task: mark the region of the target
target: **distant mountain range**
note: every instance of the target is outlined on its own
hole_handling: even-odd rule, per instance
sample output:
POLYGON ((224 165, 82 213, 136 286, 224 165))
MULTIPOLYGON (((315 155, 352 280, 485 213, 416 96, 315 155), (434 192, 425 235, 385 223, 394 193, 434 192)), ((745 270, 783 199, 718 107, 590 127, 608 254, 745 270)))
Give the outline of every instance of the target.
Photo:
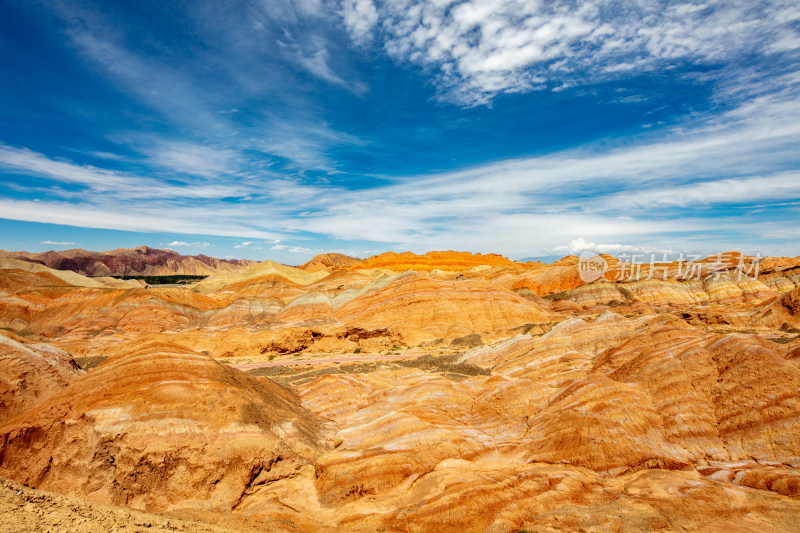
POLYGON ((130 249, 124 248, 101 252, 96 252, 79 249, 72 249, 58 252, 52 251, 37 253, 8 251, 0 250, 0 257, 7 257, 29 262, 41 264, 54 269, 71 271, 87 276, 146 276, 191 275, 205 276, 217 273, 240 271, 258 261, 231 259, 220 259, 203 255, 188 256, 169 250, 155 249, 145 246, 130 249))
MULTIPOLYGON (((177 275, 206 276, 214 274, 239 272, 260 261, 241 259, 220 259, 204 255, 183 255, 175 251, 141 246, 132 249, 124 248, 100 252, 75 249, 34 253, 30 252, 0 250, 0 258, 9 258, 43 265, 56 270, 70 271, 90 277, 111 276, 166 276, 177 275)), ((364 260, 337 253, 319 254, 298 268, 311 272, 377 268, 401 271, 410 269, 419 270, 437 269, 454 271, 481 265, 505 265, 515 263, 502 256, 494 254, 473 254, 466 252, 440 251, 419 255, 408 252, 400 253, 388 252, 364 260)), ((527 258, 519 261, 540 260, 544 258, 527 258)))

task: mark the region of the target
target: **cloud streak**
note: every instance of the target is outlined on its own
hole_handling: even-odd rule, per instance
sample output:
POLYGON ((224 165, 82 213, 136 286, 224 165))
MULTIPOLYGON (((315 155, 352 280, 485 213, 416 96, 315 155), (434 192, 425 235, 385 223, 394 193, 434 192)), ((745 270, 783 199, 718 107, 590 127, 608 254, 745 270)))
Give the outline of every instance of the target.
MULTIPOLYGON (((358 190, 320 185, 301 185, 290 180, 276 180, 256 198, 229 203, 213 198, 201 205, 179 206, 167 199, 152 198, 147 204, 121 203, 126 194, 109 190, 107 183, 111 178, 115 190, 141 186, 139 178, 53 161, 25 149, 0 149, 0 163, 47 175, 60 174, 94 189, 93 203, 0 201, 0 207, 7 218, 140 231, 164 231, 269 240, 273 250, 300 253, 311 249, 281 243, 297 234, 352 241, 370 241, 389 247, 419 249, 447 247, 521 254, 534 246, 549 250, 579 237, 597 242, 644 241, 662 242, 688 237, 703 227, 706 238, 713 238, 724 227, 735 231, 746 226, 741 216, 719 216, 713 230, 689 208, 701 205, 711 209, 770 201, 780 204, 800 197, 799 153, 794 149, 800 138, 800 110, 786 104, 797 88, 789 83, 777 93, 760 97, 711 120, 700 120, 691 127, 684 125, 649 142, 610 149, 590 146, 538 157, 518 159, 433 175, 394 178, 385 185, 358 190)), ((767 228, 767 221, 754 217, 753 222, 767 228)), ((252 244, 248 239, 235 245, 244 249, 252 244)), ((172 192, 187 195, 191 185, 172 192)), ((157 190, 174 185, 150 183, 157 190)))
MULTIPOLYGON (((202 1, 192 12, 166 9, 163 23, 181 22, 167 33, 132 39, 130 32, 149 31, 148 24, 127 24, 113 8, 89 10, 66 0, 52 5, 64 24, 59 29, 76 61, 106 89, 116 88, 123 111, 94 127, 94 142, 64 138, 49 143, 38 133, 0 141, 0 216, 10 219, 132 231, 230 237, 230 247, 250 251, 264 247, 284 254, 307 254, 320 247, 415 249, 452 248, 530 255, 532 249, 553 250, 571 241, 621 247, 649 241, 660 250, 681 239, 700 242, 755 241, 754 228, 776 238, 792 239, 800 193, 800 75, 797 68, 799 8, 792 2, 623 3, 601 0, 584 2, 508 0, 344 0, 340 3, 232 0, 231 6, 202 1), (582 109, 594 113, 593 90, 613 106, 586 120, 614 122, 619 114, 641 115, 627 120, 623 139, 614 128, 597 127, 584 145, 548 141, 548 133, 577 132, 584 117, 535 105, 539 96, 556 107, 585 98, 582 109), (657 84, 663 79, 704 93, 685 105, 630 82, 637 75, 657 84), (544 90, 562 91, 563 100, 543 93, 528 95, 520 116, 499 95, 544 90), (493 148, 486 148, 476 130, 496 139, 493 148), (614 79, 620 91, 598 86, 614 79)), ((169 246, 202 246, 199 238, 174 240, 169 246)), ((111 112, 86 105, 86 115, 111 112)))
POLYGON ((205 247, 213 246, 211 243, 203 241, 193 242, 189 243, 184 241, 173 241, 165 245, 171 248, 178 247, 207 248, 205 247))

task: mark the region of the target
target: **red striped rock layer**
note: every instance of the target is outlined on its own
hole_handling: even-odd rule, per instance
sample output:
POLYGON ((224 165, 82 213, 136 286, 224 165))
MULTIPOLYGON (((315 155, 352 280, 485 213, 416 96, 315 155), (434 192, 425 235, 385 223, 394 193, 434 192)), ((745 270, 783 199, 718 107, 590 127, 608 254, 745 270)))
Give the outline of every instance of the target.
MULTIPOLYGON (((302 404, 339 424, 337 451, 323 455, 317 463, 316 488, 324 505, 338 505, 367 498, 387 498, 412 482, 415 486, 451 460, 465 461, 464 472, 488 461, 517 465, 533 462, 572 465, 610 476, 651 468, 689 470, 718 461, 745 461, 800 466, 800 368, 787 358, 787 347, 754 336, 740 335, 721 336, 667 322, 613 324, 626 321, 608 316, 594 324, 575 324, 549 336, 519 340, 493 367, 497 374, 454 382, 419 371, 377 373, 359 376, 325 376, 301 388, 302 404)), ((794 480, 791 468, 784 466, 783 475, 794 480)), ((453 516, 446 506, 436 517, 453 516)))
POLYGON ((539 306, 491 283, 480 280, 455 281, 422 274, 409 273, 398 277, 379 289, 366 292, 346 303, 335 312, 336 319, 344 323, 372 327, 410 326, 420 328, 439 336, 455 337, 469 333, 491 331, 501 328, 511 328, 528 323, 551 323, 557 316, 539 306))

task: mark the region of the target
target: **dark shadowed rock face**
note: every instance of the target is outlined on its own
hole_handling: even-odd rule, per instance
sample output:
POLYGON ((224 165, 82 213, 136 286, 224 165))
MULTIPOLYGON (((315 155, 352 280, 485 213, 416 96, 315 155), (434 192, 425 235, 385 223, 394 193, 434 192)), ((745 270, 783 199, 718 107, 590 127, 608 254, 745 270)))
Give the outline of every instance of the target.
POLYGON ((241 270, 254 262, 247 260, 237 260, 219 259, 203 255, 185 256, 171 250, 161 250, 143 246, 132 249, 119 249, 102 252, 95 252, 78 249, 67 250, 62 252, 50 251, 39 253, 0 251, 0 257, 7 257, 41 264, 54 269, 71 271, 89 276, 115 276, 138 275, 156 276, 165 275, 208 275, 221 272, 231 272, 241 270))

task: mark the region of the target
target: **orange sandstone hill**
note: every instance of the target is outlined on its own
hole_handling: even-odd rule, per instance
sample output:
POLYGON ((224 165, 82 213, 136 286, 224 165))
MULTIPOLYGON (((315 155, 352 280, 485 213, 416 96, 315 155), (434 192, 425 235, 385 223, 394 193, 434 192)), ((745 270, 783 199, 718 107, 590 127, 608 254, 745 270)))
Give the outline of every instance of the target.
POLYGON ((208 275, 221 272, 232 272, 240 270, 255 262, 247 260, 218 259, 203 255, 185 256, 171 250, 162 250, 141 246, 133 249, 118 249, 102 252, 95 252, 78 249, 73 249, 59 252, 53 251, 37 253, 0 251, 0 257, 6 257, 39 264, 55 269, 75 272, 87 276, 135 276, 192 275, 208 275))
POLYGON ((490 332, 503 328, 513 328, 529 323, 547 323, 556 321, 558 317, 540 306, 513 293, 483 280, 465 280, 457 281, 437 278, 425 273, 407 273, 396 277, 383 287, 368 291, 344 304, 334 313, 342 322, 371 327, 411 327, 429 332, 437 337, 452 338, 467 334, 490 332))
POLYGON ((315 272, 324 270, 332 272, 346 269, 363 261, 359 258, 353 257, 338 253, 328 253, 317 255, 308 262, 298 267, 309 272, 315 272))
POLYGON ((0 333, 0 423, 24 410, 37 404, 58 392, 84 374, 69 354, 48 344, 32 343, 23 338, 10 333, 0 333))
POLYGON ((441 270, 446 271, 463 271, 474 267, 486 265, 492 266, 513 264, 512 261, 500 255, 494 254, 474 254, 467 252, 441 251, 433 251, 422 255, 418 255, 411 252, 396 253, 388 252, 369 258, 353 266, 354 269, 384 269, 396 271, 414 270, 419 271, 441 270))
POLYGON ((225 366, 204 355, 157 343, 146 343, 128 353, 113 358, 42 403, 0 425, 0 474, 20 481, 31 487, 84 496, 99 503, 119 504, 139 509, 162 511, 168 508, 232 509, 254 487, 291 475, 304 466, 312 464, 326 447, 326 423, 303 407, 291 393, 267 380, 259 380, 225 366))
MULTIPOLYGON (((177 528, 177 519, 203 521, 197 530, 362 532, 673 531, 800 531, 800 258, 766 258, 757 277, 740 276, 737 253, 726 266, 706 259, 696 277, 685 279, 681 265, 670 263, 636 278, 606 276, 586 284, 580 277, 574 255, 551 264, 513 262, 501 256, 434 251, 426 255, 384 254, 362 261, 330 254, 297 269, 268 261, 235 271, 217 272, 193 287, 145 287, 107 278, 93 278, 9 258, 0 258, 0 479, 0 525, 23 530, 59 498, 70 498, 64 518, 45 529, 85 531, 100 506, 118 506, 115 513, 160 513, 142 523, 177 528)), ((608 265, 620 273, 628 268, 608 255, 608 265)))

